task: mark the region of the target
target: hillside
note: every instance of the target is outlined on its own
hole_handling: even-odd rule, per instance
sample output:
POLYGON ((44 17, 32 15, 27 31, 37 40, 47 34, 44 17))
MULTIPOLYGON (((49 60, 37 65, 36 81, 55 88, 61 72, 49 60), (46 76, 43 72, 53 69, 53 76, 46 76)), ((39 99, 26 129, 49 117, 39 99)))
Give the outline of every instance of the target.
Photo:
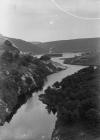
POLYGON ((56 114, 57 118, 57 119, 54 131, 53 131, 51 140, 96 140, 96 138, 99 140, 100 138, 100 89, 99 85, 100 81, 100 67, 95 68, 94 66, 90 66, 90 67, 85 68, 76 73, 64 78, 61 82, 56 82, 52 87, 48 87, 45 91, 45 94, 40 95, 40 99, 46 106, 47 111, 50 113, 56 114))
POLYGON ((80 56, 76 56, 73 58, 65 58, 64 61, 65 64, 79 65, 83 65, 86 66, 91 65, 98 66, 99 65, 100 67, 100 52, 96 52, 98 51, 94 52, 96 51, 90 52, 91 51, 82 53, 82 55, 80 56))
POLYGON ((42 60, 35 57, 27 53, 26 54, 19 51, 18 47, 14 44, 8 40, 6 40, 0 48, 1 53, 0 58, 0 125, 2 125, 7 121, 9 122, 20 106, 24 104, 32 95, 35 91, 37 91, 42 90, 45 80, 48 75, 59 71, 65 69, 65 67, 60 66, 62 65, 57 64, 49 59, 47 60, 42 59, 42 60))
POLYGON ((43 54, 45 52, 44 49, 38 46, 37 43, 33 42, 35 43, 28 42, 21 39, 17 39, 13 38, 5 37, 1 35, 0 36, 0 46, 2 46, 5 40, 8 39, 9 40, 18 47, 19 50, 23 52, 29 52, 36 55, 37 54, 43 54))
POLYGON ((4 36, 0 34, 0 45, 2 45, 4 43, 5 39, 5 37, 4 36))
POLYGON ((44 49, 40 47, 35 43, 28 42, 20 39, 11 38, 7 38, 14 43, 18 48, 20 51, 25 52, 29 52, 33 54, 43 54, 45 52, 44 49))
POLYGON ((64 40, 55 41, 47 42, 31 42, 25 41, 21 39, 17 39, 13 38, 5 37, 1 35, 0 36, 0 46, 4 41, 4 40, 8 39, 18 47, 20 51, 27 52, 31 52, 31 53, 36 55, 37 54, 42 54, 49 53, 51 51, 53 53, 57 53, 74 52, 81 52, 88 51, 99 50, 100 52, 100 48, 99 46, 100 42, 100 38, 84 38, 80 39, 64 40))
POLYGON ((84 38, 82 39, 78 39, 68 40, 64 40, 49 42, 43 43, 39 45, 40 47, 45 48, 47 52, 50 50, 51 47, 52 49, 51 48, 52 52, 57 53, 73 52, 78 52, 91 51, 99 49, 100 51, 99 43, 100 45, 100 38, 84 38))

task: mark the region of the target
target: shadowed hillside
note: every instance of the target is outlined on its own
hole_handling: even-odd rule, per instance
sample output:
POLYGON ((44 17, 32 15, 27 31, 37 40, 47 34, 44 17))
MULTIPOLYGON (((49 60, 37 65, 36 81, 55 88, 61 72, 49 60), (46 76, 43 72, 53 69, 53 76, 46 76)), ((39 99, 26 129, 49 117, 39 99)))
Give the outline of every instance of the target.
POLYGON ((21 39, 11 38, 2 36, 1 34, 0 37, 0 45, 3 45, 4 41, 8 39, 9 40, 18 47, 19 50, 23 52, 29 52, 33 54, 42 54, 46 51, 45 50, 37 45, 37 43, 33 43, 26 41, 25 41, 21 39))
POLYGON ((25 52, 29 52, 33 54, 41 54, 45 53, 45 49, 44 49, 40 47, 35 43, 28 42, 20 39, 10 38, 8 39, 11 40, 17 47, 18 45, 19 50, 25 52))
POLYGON ((56 82, 53 86, 54 87, 49 87, 45 90, 45 94, 40 95, 40 99, 43 103, 47 105, 46 108, 49 113, 53 112, 52 113, 57 115, 57 119, 56 124, 54 131, 52 135, 52 140, 96 140, 96 138, 100 137, 100 97, 99 99, 100 93, 100 89, 99 85, 100 81, 100 67, 94 68, 96 67, 91 66, 86 68, 85 68, 74 74, 65 78, 60 82, 56 82))
POLYGON ((100 50, 99 43, 100 45, 100 38, 86 38, 82 39, 78 39, 68 40, 64 40, 49 42, 44 43, 40 44, 41 47, 46 49, 48 52, 50 48, 52 48, 52 52, 57 53, 73 52, 82 52, 87 51, 100 50))
POLYGON ((39 42, 31 42, 25 41, 21 39, 10 38, 8 37, 3 37, 1 34, 0 40, 0 44, 2 44, 2 42, 6 39, 8 39, 18 47, 20 51, 29 52, 31 52, 33 54, 42 54, 49 53, 51 49, 52 54, 53 53, 59 53, 74 52, 79 52, 90 51, 99 50, 100 52, 100 48, 99 46, 100 42, 100 38, 84 38, 80 39, 64 40, 55 41, 47 42, 43 42, 45 43, 39 42))

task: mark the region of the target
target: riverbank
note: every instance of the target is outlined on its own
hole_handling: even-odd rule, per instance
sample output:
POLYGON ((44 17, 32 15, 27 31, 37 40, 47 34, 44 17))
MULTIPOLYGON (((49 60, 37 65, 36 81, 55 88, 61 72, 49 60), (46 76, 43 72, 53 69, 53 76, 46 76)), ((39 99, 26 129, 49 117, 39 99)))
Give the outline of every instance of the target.
MULTIPOLYGON (((50 140, 51 138, 52 133, 54 128, 55 128, 56 116, 52 114, 49 115, 46 109, 45 108, 46 106, 38 99, 38 95, 43 94, 44 90, 49 86, 51 86, 57 81, 61 82, 63 78, 64 78, 69 75, 71 75, 74 73, 75 73, 81 69, 85 67, 81 66, 69 65, 66 65, 67 69, 62 71, 60 71, 56 73, 50 74, 52 75, 47 76, 47 78, 44 84, 43 90, 39 91, 40 92, 35 92, 32 97, 33 98, 28 99, 28 101, 18 109, 18 110, 9 123, 7 123, 2 127, 0 129, 0 137, 4 140, 16 140, 16 137, 20 138, 18 139, 21 140, 23 136, 24 138, 22 139, 29 139, 42 140, 42 139, 46 140, 50 140)), ((68 53, 66 54, 63 55, 67 57, 72 57, 77 54, 71 54, 68 53)), ((60 62, 56 58, 52 60, 54 61, 55 59, 55 62, 60 62)), ((60 64, 63 65, 62 61, 60 64)))
POLYGON ((50 60, 42 60, 32 56, 31 54, 25 53, 20 52, 17 47, 8 40, 6 40, 2 46, 0 47, 2 54, 1 52, 0 59, 0 125, 2 125, 6 122, 5 121, 9 122, 18 109, 25 103, 26 103, 29 98, 31 98, 33 93, 39 91, 43 89, 44 83, 45 82, 48 75, 55 73, 62 70, 66 69, 67 68, 63 66, 58 63, 56 63, 49 59, 50 60))
POLYGON ((66 64, 79 65, 90 66, 88 65, 95 66, 99 66, 100 64, 100 52, 94 51, 90 52, 85 52, 80 55, 81 56, 76 56, 72 58, 64 58, 63 60, 65 65, 66 64))
POLYGON ((100 115, 99 111, 100 107, 99 100, 99 94, 100 90, 99 86, 100 78, 100 68, 98 67, 96 68, 91 66, 83 69, 76 73, 63 79, 62 82, 57 82, 52 86, 54 87, 49 87, 45 90, 45 94, 40 95, 40 99, 43 103, 47 105, 46 107, 49 113, 53 112, 52 113, 57 115, 57 119, 56 124, 54 131, 52 135, 52 140, 57 140, 55 139, 62 140, 67 140, 65 139, 71 140, 69 139, 76 140, 84 140, 82 139, 89 140, 95 140, 99 138, 100 138, 100 115))

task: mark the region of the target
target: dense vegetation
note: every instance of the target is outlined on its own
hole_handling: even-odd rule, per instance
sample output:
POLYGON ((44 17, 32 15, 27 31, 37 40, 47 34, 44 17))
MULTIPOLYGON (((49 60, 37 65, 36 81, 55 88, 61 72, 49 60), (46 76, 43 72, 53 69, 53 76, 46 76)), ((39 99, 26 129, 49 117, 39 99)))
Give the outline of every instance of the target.
POLYGON ((95 68, 91 66, 86 68, 85 68, 74 74, 63 79, 61 83, 57 82, 52 86, 54 87, 49 87, 45 90, 45 94, 40 95, 40 99, 43 103, 47 105, 46 107, 49 113, 57 114, 57 120, 59 125, 62 126, 66 127, 70 126, 74 126, 78 124, 83 130, 91 134, 94 134, 99 135, 100 133, 100 112, 99 101, 100 103, 99 96, 100 90, 99 86, 100 78, 100 68, 95 68))
POLYGON ((60 70, 62 70, 62 68, 57 68, 50 59, 48 60, 42 60, 32 56, 31 54, 26 53, 26 54, 19 51, 15 45, 10 42, 11 41, 6 40, 2 48, 2 52, 0 56, 0 124, 2 124, 6 121, 10 121, 12 117, 20 106, 23 104, 32 96, 33 92, 41 90, 43 88, 44 82, 46 79, 47 75, 51 74, 60 70))

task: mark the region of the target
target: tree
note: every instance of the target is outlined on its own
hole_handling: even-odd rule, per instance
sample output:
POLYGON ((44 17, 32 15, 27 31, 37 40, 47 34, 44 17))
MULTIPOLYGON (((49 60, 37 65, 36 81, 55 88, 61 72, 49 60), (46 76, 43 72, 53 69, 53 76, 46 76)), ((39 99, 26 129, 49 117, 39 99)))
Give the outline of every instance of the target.
POLYGON ((51 59, 48 55, 44 55, 40 57, 40 61, 41 60, 47 61, 51 59))

